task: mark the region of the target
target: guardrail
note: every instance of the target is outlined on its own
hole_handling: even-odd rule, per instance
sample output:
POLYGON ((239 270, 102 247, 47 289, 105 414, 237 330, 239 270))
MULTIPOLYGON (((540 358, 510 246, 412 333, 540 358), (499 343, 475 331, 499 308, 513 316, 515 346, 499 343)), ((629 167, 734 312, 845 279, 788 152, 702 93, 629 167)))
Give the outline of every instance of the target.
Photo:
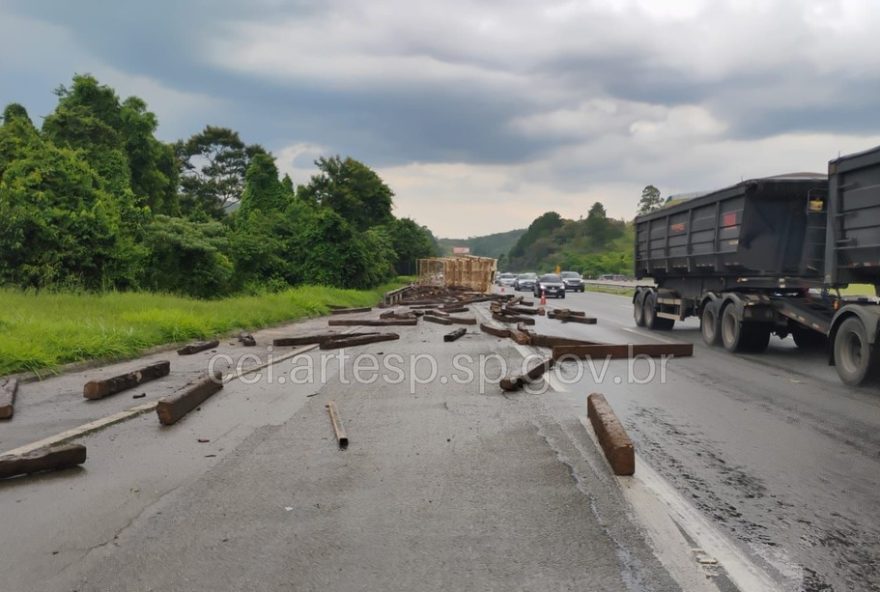
POLYGON ((649 281, 643 281, 631 280, 627 281, 599 280, 589 280, 585 279, 583 281, 585 285, 603 286, 621 288, 635 288, 641 285, 653 285, 653 282, 649 281))

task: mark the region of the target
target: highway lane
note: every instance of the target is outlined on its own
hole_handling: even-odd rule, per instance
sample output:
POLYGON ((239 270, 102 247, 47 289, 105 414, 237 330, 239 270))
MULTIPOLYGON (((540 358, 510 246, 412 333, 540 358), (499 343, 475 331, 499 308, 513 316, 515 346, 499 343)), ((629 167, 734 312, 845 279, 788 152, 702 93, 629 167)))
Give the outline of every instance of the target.
MULTIPOLYGON (((670 361, 664 381, 658 374, 647 384, 635 384, 648 376, 649 367, 638 362, 631 378, 627 361, 611 361, 602 381, 589 374, 575 382, 576 364, 565 365, 561 377, 569 376, 564 396, 572 413, 582 413, 586 393, 603 391, 629 429, 641 456, 680 492, 755 559, 774 572, 786 590, 880 590, 880 390, 846 387, 821 353, 800 352, 791 341, 774 338, 765 354, 737 355, 702 344, 696 319, 677 324, 673 331, 656 333, 635 327, 628 297, 589 292, 569 295, 562 301, 551 300, 549 305, 583 310, 600 320, 597 326, 576 325, 540 318, 535 328, 540 332, 618 343, 649 343, 662 339, 695 343, 695 357, 670 361)), ((601 364, 596 364, 595 375, 601 375, 601 364)))
MULTIPOLYGON (((697 567, 683 539, 666 543, 677 552, 674 576, 654 554, 578 414, 557 415, 554 398, 502 393, 496 384, 502 363, 509 367, 522 360, 510 341, 484 335, 476 327, 454 344, 441 340, 448 327, 421 322, 417 327, 398 327, 402 339, 350 349, 346 354, 313 350, 300 359, 281 362, 272 373, 232 382, 178 424, 161 428, 152 412, 77 439, 89 448, 88 462, 78 469, 0 482, 3 527, 0 531, 0 589, 18 592, 285 590, 443 590, 631 590, 721 592, 697 567), (464 377, 451 358, 456 353, 482 360, 488 381, 449 382, 452 376, 464 377), (344 452, 337 448, 324 405, 336 401, 351 442, 344 452), (402 374, 382 371, 379 381, 355 373, 373 360, 403 368, 402 374), (431 359, 437 364, 437 375, 431 378, 431 359), (297 371, 311 366, 313 377, 297 371)), ((45 437, 53 422, 66 429, 71 407, 78 403, 77 422, 103 409, 81 401, 81 376, 75 373, 28 385, 20 400, 22 424, 8 440, 20 444, 30 426, 34 437, 45 437)), ((326 317, 254 334, 261 345, 274 336, 326 328, 326 317)), ((184 381, 194 368, 190 359, 171 376, 171 383, 184 381)), ((144 387, 150 399, 172 387, 166 382, 144 387)), ((241 353, 238 346, 223 342, 217 353, 241 353)))

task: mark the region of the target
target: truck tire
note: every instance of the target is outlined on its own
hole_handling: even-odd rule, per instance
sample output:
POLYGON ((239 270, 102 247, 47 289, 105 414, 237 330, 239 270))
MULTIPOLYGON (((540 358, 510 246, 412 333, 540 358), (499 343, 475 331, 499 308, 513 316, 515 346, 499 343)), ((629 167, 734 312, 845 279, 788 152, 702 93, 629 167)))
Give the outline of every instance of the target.
POLYGON ((674 325, 674 320, 665 318, 658 317, 656 313, 656 293, 650 292, 644 297, 643 310, 643 314, 645 327, 652 330, 671 330, 674 325))
POLYGON ((867 383, 877 383, 880 372, 877 348, 869 342, 866 328, 858 316, 845 319, 837 331, 834 341, 834 358, 838 375, 844 383, 850 386, 857 386, 867 383))
POLYGON ((770 332, 769 325, 758 323, 744 323, 737 318, 735 305, 729 304, 722 309, 720 327, 721 341, 726 350, 733 352, 751 352, 755 353, 764 351, 769 344, 770 332))
POLYGON ((794 341, 799 349, 814 351, 823 350, 828 345, 827 337, 821 333, 802 327, 793 327, 791 333, 794 341))
POLYGON ((640 290, 635 296, 633 302, 633 315, 636 326, 641 327, 645 327, 644 310, 644 302, 645 292, 640 290))
POLYGON ((703 309, 700 318, 700 329, 703 340, 707 345, 714 346, 719 344, 721 340, 717 309, 713 302, 707 302, 703 309))

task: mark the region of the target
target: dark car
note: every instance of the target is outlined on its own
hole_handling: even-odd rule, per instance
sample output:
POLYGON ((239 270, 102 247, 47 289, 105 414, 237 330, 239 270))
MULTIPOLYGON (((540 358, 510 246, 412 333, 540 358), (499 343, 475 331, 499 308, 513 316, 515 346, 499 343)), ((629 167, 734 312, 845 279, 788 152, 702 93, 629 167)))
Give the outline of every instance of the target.
POLYGON ((514 287, 515 291, 533 290, 538 276, 534 273, 524 273, 517 276, 517 277, 514 283, 514 287))
POLYGON ((566 287, 560 275, 554 274, 545 274, 540 277, 533 290, 536 297, 541 296, 542 292, 547 297, 554 296, 558 298, 565 298, 566 294, 566 287))
POLYGON ((572 271, 562 271, 560 275, 564 283, 567 290, 571 290, 577 292, 584 292, 585 288, 582 277, 579 273, 572 271))

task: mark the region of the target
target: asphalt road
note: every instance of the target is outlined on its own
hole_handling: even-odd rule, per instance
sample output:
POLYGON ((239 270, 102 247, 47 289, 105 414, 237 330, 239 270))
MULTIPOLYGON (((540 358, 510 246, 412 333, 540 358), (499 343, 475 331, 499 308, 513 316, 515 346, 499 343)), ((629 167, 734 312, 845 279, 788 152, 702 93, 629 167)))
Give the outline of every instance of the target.
MULTIPOLYGON (((626 297, 586 292, 549 305, 583 309, 600 320, 594 327, 538 318, 537 331, 621 344, 681 340, 696 343, 694 358, 672 359, 648 381, 648 363, 565 364, 547 380, 547 393, 503 395, 495 384, 503 366, 515 368, 529 350, 475 331, 451 345, 440 340, 447 327, 422 323, 416 328, 400 327, 401 340, 350 350, 374 355, 383 364, 396 353, 404 360, 400 381, 388 370, 376 382, 352 385, 355 362, 330 360, 321 379, 322 351, 306 353, 316 375, 291 382, 293 362, 279 363, 273 375, 233 382, 178 425, 160 429, 152 412, 77 439, 89 447, 89 459, 82 469, 0 482, 3 528, 0 532, 0 591, 174 590, 671 590, 728 591, 736 581, 742 590, 878 590, 880 546, 880 393, 844 387, 820 355, 799 353, 790 341, 775 341, 764 355, 736 355, 702 346, 695 322, 658 335, 634 327, 626 297), (613 478, 584 424, 586 394, 602 391, 628 427, 639 453, 636 478, 613 478), (352 442, 347 451, 337 450, 323 404, 336 400, 352 442), (477 379, 454 382, 462 373, 450 356, 468 354, 477 379), (425 358, 414 372, 406 367, 420 354, 431 354, 438 364, 435 379, 425 358), (773 579, 769 586, 748 585, 752 567, 773 579), (702 563, 698 547, 711 545, 715 555, 702 563)), ((21 387, 15 419, 0 426, 0 451, 14 448, 169 393, 201 371, 214 353, 268 359, 267 342, 281 335, 326 330, 326 318, 258 333, 259 348, 246 349, 225 341, 217 351, 185 359, 166 353, 148 357, 172 359, 172 375, 148 386, 98 402, 83 402, 80 391, 86 379, 130 369, 142 361, 74 373, 21 387)))
MULTIPOLYGON (((799 352, 791 339, 774 339, 764 354, 736 355, 702 344, 696 319, 679 324, 670 332, 655 333, 635 327, 628 297, 589 292, 569 295, 564 301, 551 300, 549 305, 582 309, 599 319, 598 326, 570 325, 539 318, 537 331, 617 343, 650 343, 657 339, 694 342, 695 357, 668 362, 665 381, 658 374, 647 384, 633 384, 627 362, 611 361, 603 380, 597 381, 588 373, 581 381, 573 381, 577 368, 571 364, 565 371, 572 375, 566 388, 572 414, 582 409, 584 393, 596 390, 604 392, 632 435, 641 457, 779 582, 781 589, 809 591, 880 590, 880 393, 875 389, 846 387, 821 353, 799 352)), ((635 364, 634 381, 643 381, 651 370, 644 364, 635 364)))
MULTIPOLYGON (((268 373, 233 382, 176 425, 162 428, 150 412, 77 439, 89 448, 88 462, 79 469, 0 482, 0 591, 20 592, 284 590, 387 591, 436 590, 587 590, 718 591, 699 569, 682 540, 668 543, 680 552, 659 560, 583 423, 583 414, 559 414, 561 399, 523 394, 504 395, 492 381, 469 380, 453 363, 452 353, 470 356, 488 377, 522 361, 512 342, 484 335, 475 328, 454 344, 441 341, 447 327, 424 323, 398 329, 402 340, 352 348, 348 353, 367 356, 360 362, 313 350, 296 361, 281 362, 268 373), (344 452, 337 447, 324 405, 331 399, 337 403, 351 443, 344 452), (371 382, 371 359, 403 372, 383 371, 371 382), (431 359, 436 360, 436 376, 431 380, 431 359)), ((94 405, 81 399, 82 382, 94 375, 112 375, 136 362, 74 373, 22 386, 13 423, 4 424, 4 450, 99 417, 131 406, 133 395, 146 391, 148 401, 187 382, 213 353, 186 358, 171 354, 171 376, 94 405)), ((255 334, 261 346, 246 352, 265 358, 271 338, 326 329, 326 318, 255 334)), ((224 341, 216 353, 241 356, 245 350, 224 341)))

